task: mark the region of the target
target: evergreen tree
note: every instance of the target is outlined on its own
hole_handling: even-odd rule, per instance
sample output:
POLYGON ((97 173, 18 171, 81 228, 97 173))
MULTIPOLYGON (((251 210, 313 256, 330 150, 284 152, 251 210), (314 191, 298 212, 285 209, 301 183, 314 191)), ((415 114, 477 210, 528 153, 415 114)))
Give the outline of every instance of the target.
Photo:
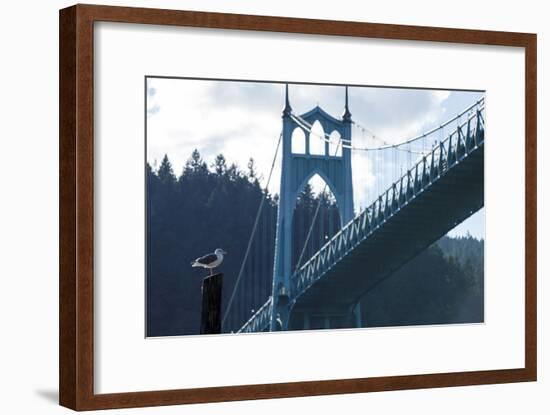
POLYGON ((223 154, 218 154, 216 157, 214 164, 214 169, 216 174, 220 176, 224 175, 227 171, 227 167, 226 160, 223 154))
POLYGON ((255 163, 253 158, 250 158, 247 165, 248 171, 248 176, 251 181, 253 181, 256 177, 256 170, 255 163))
POLYGON ((313 209, 315 202, 315 198, 312 187, 310 183, 306 183, 303 189, 298 196, 297 201, 297 206, 304 209, 309 210, 313 209))
POLYGON ((167 155, 165 154, 162 161, 158 171, 157 175, 161 183, 169 185, 176 183, 176 178, 174 174, 172 166, 167 155))
POLYGON ((203 160, 198 150, 194 149, 191 156, 187 161, 184 170, 184 174, 195 173, 204 174, 208 173, 208 169, 207 165, 203 160))
POLYGON ((227 174, 230 180, 235 181, 242 177, 242 174, 235 163, 232 163, 227 170, 227 174))

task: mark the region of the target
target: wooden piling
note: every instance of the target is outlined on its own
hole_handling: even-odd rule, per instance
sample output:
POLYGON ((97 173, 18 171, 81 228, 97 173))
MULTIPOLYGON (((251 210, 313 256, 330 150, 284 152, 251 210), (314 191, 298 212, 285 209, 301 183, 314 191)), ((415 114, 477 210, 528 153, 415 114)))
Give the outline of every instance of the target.
POLYGON ((202 302, 201 321, 200 334, 221 334, 221 309, 222 291, 223 273, 218 273, 204 278, 202 285, 202 302))

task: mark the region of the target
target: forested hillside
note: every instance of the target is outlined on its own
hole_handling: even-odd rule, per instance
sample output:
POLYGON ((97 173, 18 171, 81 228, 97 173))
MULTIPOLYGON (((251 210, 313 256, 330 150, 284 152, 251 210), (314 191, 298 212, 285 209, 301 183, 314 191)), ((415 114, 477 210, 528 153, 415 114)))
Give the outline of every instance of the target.
MULTIPOLYGON (((262 194, 252 160, 247 172, 239 171, 235 165, 227 165, 223 155, 217 157, 213 166, 208 166, 195 150, 178 178, 174 173, 169 159, 165 157, 156 172, 147 166, 147 323, 148 336, 187 334, 197 334, 199 329, 202 279, 208 272, 189 266, 192 260, 219 247, 228 252, 222 267, 224 274, 223 291, 224 299, 228 298, 236 280, 262 194)), ((271 220, 273 230, 276 216, 276 201, 269 199, 264 206, 265 218, 271 220)), ((267 298, 269 282, 259 280, 257 286, 267 298)))
MULTIPOLYGON (((225 308, 239 272, 259 204, 263 196, 253 159, 249 163, 245 172, 233 165, 228 165, 223 155, 218 155, 213 165, 208 165, 195 150, 179 175, 174 172, 167 156, 163 159, 158 169, 147 166, 147 336, 198 334, 200 320, 201 282, 206 271, 190 267, 190 261, 219 247, 229 252, 221 268, 224 274, 223 300, 225 308)), ((444 237, 368 293, 362 301, 362 314, 368 326, 465 322, 478 322, 483 320, 483 242, 471 237, 455 238, 444 237)), ((271 282, 277 209, 277 196, 267 194, 250 258, 245 264, 236 302, 231 311, 225 331, 230 331, 241 324, 271 293, 271 282)), ((294 221, 295 228, 294 239, 296 246, 302 246, 320 198, 319 222, 313 231, 327 239, 337 231, 340 225, 334 200, 327 194, 315 195, 307 185, 298 199, 294 221)), ((319 242, 314 241, 303 256, 306 261, 309 254, 318 249, 319 242)), ((294 265, 302 254, 301 249, 295 247, 293 254, 294 265)))
POLYGON ((454 238, 445 236, 394 273, 364 297, 361 304, 363 317, 369 327, 406 325, 465 323, 482 322, 484 318, 483 253, 483 242, 470 236, 454 238))

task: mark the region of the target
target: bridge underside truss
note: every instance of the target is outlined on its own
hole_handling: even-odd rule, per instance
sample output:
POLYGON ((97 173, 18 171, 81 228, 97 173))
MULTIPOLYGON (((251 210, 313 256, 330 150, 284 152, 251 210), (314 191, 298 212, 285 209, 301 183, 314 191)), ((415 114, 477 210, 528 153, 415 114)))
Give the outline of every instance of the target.
POLYGON ((308 276, 306 272, 294 279, 295 287, 298 294, 293 309, 293 315, 314 310, 321 304, 323 308, 339 309, 346 310, 380 282, 444 235, 458 224, 483 207, 483 146, 465 160, 453 167, 445 174, 399 203, 395 202, 389 205, 385 213, 368 224, 354 223, 355 227, 349 229, 341 235, 342 239, 348 238, 347 244, 342 240, 340 244, 349 246, 348 252, 316 275, 308 276))

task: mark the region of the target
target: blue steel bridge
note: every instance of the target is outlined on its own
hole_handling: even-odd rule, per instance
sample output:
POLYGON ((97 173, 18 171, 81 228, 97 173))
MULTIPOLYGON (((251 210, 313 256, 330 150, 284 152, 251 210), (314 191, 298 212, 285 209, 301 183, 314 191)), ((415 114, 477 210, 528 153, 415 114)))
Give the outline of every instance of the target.
MULTIPOLYGON (((484 206, 484 97, 479 100, 452 119, 428 132, 401 142, 386 142, 364 127, 354 122, 348 104, 348 91, 346 87, 344 112, 341 118, 333 117, 318 106, 303 115, 293 114, 286 86, 286 106, 282 115, 283 126, 273 161, 274 166, 280 149, 282 156, 281 183, 276 217, 266 213, 267 194, 260 204, 240 271, 224 309, 223 331, 243 333, 318 328, 363 327, 359 300, 402 266, 484 206), (353 205, 352 152, 361 152, 375 177, 384 177, 376 185, 364 183, 370 190, 371 205, 355 210, 353 205), (332 194, 337 211, 327 208, 321 199, 306 219, 296 210, 297 201, 306 184, 315 174, 321 177, 332 194), (376 145, 361 147, 353 143, 352 131, 367 137, 376 145)), ((267 180, 272 179, 273 167, 267 180)), ((365 167, 354 164, 353 169, 365 167)))

